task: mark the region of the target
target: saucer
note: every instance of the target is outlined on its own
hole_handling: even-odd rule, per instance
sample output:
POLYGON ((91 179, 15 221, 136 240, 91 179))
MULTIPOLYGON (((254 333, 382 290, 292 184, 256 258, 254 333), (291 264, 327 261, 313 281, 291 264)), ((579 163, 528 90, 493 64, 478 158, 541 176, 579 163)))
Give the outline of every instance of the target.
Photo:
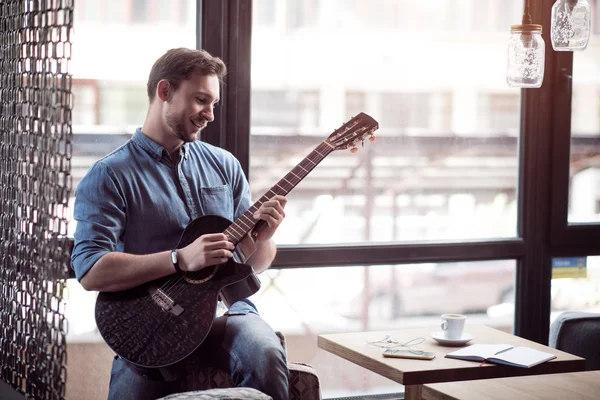
POLYGON ((448 346, 457 346, 464 345, 470 341, 475 337, 472 335, 467 333, 463 333, 461 339, 448 339, 444 338, 444 332, 433 332, 430 336, 436 341, 441 344, 448 346))

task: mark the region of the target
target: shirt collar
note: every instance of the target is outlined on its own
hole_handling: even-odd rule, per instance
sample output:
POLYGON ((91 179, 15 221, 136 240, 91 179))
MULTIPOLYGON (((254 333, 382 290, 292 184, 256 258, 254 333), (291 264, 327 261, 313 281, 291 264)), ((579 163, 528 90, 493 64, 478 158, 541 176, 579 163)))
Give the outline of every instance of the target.
MULTIPOLYGON (((170 157, 169 153, 162 146, 151 139, 147 136, 142 133, 141 128, 137 128, 135 132, 132 137, 132 141, 138 145, 154 158, 154 159, 158 161, 165 157, 170 157)), ((187 159, 188 155, 187 147, 189 143, 184 143, 181 147, 181 155, 183 159, 187 159)))

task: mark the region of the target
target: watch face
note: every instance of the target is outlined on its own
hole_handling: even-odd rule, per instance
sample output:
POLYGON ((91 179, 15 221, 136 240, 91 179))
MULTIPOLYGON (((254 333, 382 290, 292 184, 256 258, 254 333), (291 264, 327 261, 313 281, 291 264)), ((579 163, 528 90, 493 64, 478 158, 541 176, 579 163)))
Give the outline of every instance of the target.
POLYGON ((171 253, 171 255, 172 263, 175 264, 178 262, 177 255, 177 251, 175 250, 174 249, 171 253))

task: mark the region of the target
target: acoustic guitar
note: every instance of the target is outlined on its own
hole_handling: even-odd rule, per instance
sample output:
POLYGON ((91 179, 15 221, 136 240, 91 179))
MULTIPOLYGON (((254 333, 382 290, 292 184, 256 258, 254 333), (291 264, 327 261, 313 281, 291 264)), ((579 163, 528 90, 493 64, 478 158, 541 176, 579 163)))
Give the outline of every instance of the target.
MULTIPOLYGON (((181 361, 201 345, 212 327, 218 301, 222 300, 228 308, 237 301, 250 296, 259 290, 260 282, 251 267, 245 264, 240 252, 236 251, 235 256, 226 263, 205 268, 200 271, 177 273, 125 291, 99 293, 95 307, 95 319, 101 335, 111 349, 122 358, 140 367, 151 368, 165 367, 181 361)), ((286 195, 332 151, 351 148, 352 153, 357 151, 357 144, 364 143, 364 139, 375 140, 373 133, 378 127, 378 122, 364 113, 360 113, 337 129, 238 218, 233 222, 220 216, 208 215, 193 220, 185 229, 177 245, 177 249, 185 247, 204 234, 221 232, 227 235, 230 241, 238 248, 243 239, 248 235, 252 236, 261 222, 254 219, 253 215, 263 203, 276 195, 286 195)))

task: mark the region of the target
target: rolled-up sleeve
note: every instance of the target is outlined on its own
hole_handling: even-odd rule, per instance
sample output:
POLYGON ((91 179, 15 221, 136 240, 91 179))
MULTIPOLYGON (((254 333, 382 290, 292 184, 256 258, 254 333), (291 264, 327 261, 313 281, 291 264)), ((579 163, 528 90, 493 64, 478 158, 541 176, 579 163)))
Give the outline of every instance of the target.
POLYGON ((77 224, 74 236, 74 247, 71 259, 71 263, 78 281, 90 270, 101 257, 108 253, 116 250, 126 222, 126 202, 122 191, 116 178, 109 168, 100 161, 93 165, 77 187, 75 194, 74 215, 77 224))

